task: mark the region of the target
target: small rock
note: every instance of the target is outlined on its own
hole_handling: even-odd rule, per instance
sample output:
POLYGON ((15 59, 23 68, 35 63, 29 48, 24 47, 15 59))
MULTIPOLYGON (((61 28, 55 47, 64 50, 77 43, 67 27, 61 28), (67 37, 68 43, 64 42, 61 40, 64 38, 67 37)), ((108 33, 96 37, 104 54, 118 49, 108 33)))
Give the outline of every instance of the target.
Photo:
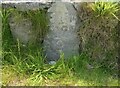
POLYGON ((56 64, 56 62, 54 61, 50 61, 49 64, 52 65, 56 64))

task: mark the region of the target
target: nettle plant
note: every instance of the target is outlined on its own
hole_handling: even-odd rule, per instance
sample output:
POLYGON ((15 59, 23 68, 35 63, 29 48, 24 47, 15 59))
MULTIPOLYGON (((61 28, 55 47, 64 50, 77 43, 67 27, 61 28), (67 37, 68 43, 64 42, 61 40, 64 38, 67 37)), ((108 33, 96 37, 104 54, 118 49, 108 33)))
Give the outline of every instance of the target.
POLYGON ((119 6, 117 2, 108 2, 98 1, 93 3, 92 2, 91 7, 94 12, 97 18, 98 17, 105 17, 110 15, 111 17, 111 15, 116 18, 116 19, 120 21, 120 19, 115 15, 118 11, 119 10, 119 6))

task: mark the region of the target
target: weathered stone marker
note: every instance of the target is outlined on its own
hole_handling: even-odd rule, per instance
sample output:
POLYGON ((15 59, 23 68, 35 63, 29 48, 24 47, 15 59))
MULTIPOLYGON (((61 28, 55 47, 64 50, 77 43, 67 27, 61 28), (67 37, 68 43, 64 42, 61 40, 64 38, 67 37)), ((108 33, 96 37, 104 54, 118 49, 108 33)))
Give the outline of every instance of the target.
POLYGON ((77 13, 74 8, 72 4, 71 3, 61 2, 57 2, 55 3, 51 6, 52 7, 48 9, 48 13, 50 17, 50 26, 49 30, 50 30, 46 36, 44 42, 44 47, 46 58, 47 56, 48 61, 57 61, 60 57, 60 51, 64 53, 65 57, 66 58, 73 57, 71 56, 78 55, 79 53, 79 39, 77 38, 78 34, 77 36, 77 30, 79 30, 79 21, 78 23, 79 19, 78 18, 77 13))
MULTIPOLYGON (((76 37, 78 37, 77 32, 79 29, 80 21, 78 17, 77 12, 74 7, 72 3, 57 1, 58 2, 48 3, 16 3, 5 5, 3 5, 4 8, 9 7, 15 7, 18 11, 22 11, 35 10, 40 8, 42 9, 46 9, 47 7, 47 13, 49 17, 49 31, 45 37, 43 44, 44 46, 44 52, 46 56, 48 61, 52 61, 52 63, 60 58, 60 51, 64 53, 65 57, 66 58, 73 57, 71 56, 78 55, 79 53, 79 38, 76 37)), ((25 44, 29 42, 34 41, 37 35, 33 32, 32 27, 32 23, 29 19, 25 18, 21 18, 17 22, 16 17, 19 17, 15 14, 10 17, 10 21, 9 22, 12 33, 14 37, 19 39, 19 40, 25 44)))
POLYGON ((9 22, 10 27, 12 34, 15 38, 19 39, 20 41, 21 42, 25 44, 28 44, 26 43, 33 41, 34 43, 33 39, 34 41, 36 36, 33 32, 32 29, 32 24, 30 20, 23 18, 21 18, 17 23, 17 20, 16 20, 14 15, 12 15, 9 22))
MULTIPOLYGON (((19 41, 25 44, 29 43, 30 42, 35 42, 35 40, 37 36, 33 30, 32 23, 30 19, 23 17, 20 16, 20 14, 16 14, 14 11, 10 17, 9 16, 9 21, 10 29, 14 38, 17 39, 21 40, 19 41)), ((1 5, 4 7, 2 8, 10 8, 8 7, 13 8, 15 7, 17 11, 21 11, 23 12, 31 10, 35 10, 49 8, 51 5, 51 3, 39 3, 35 2, 29 3, 25 2, 27 3, 9 3, 1 5)))

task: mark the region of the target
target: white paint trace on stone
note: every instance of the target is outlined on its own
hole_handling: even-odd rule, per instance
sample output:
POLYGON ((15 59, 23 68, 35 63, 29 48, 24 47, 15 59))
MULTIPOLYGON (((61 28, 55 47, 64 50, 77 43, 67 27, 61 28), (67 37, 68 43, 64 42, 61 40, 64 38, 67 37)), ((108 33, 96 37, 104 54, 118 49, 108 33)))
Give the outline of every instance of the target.
POLYGON ((52 65, 56 64, 56 62, 54 61, 50 61, 49 64, 52 65))

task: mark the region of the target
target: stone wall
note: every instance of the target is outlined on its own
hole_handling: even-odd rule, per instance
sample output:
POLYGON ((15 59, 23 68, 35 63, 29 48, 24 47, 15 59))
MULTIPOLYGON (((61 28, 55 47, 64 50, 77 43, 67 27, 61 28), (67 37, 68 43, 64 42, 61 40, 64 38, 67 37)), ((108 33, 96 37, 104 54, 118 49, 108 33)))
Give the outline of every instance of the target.
MULTIPOLYGON (((109 55, 111 59, 112 57, 111 61, 115 61, 116 62, 117 53, 115 45, 116 44, 113 38, 114 33, 113 33, 115 28, 119 21, 112 17, 113 18, 95 18, 92 11, 89 7, 89 3, 75 3, 61 2, 57 1, 59 2, 38 3, 23 3, 3 4, 3 8, 7 8, 11 7, 21 12, 30 11, 28 10, 35 11, 39 9, 45 10, 47 14, 49 20, 48 29, 49 30, 46 35, 45 35, 43 40, 44 52, 49 61, 54 61, 58 60, 60 56, 60 52, 63 52, 65 56, 66 59, 75 55, 79 55, 80 51, 83 50, 83 52, 87 52, 94 62, 95 61, 103 63, 100 61, 107 60, 104 58, 108 57, 105 55, 109 55)), ((33 26, 31 22, 28 18, 18 18, 21 20, 16 21, 16 17, 18 17, 18 15, 14 14, 10 16, 10 20, 9 22, 12 33, 14 37, 19 39, 25 44, 31 41, 35 42, 36 37, 38 37, 37 32, 33 32, 32 27, 33 26)), ((37 39, 40 40, 40 38, 37 39)))
MULTIPOLYGON (((33 25, 30 19, 25 17, 20 13, 24 12, 33 11, 39 12, 37 10, 41 9, 46 11, 49 21, 48 27, 49 26, 48 31, 43 40, 43 44, 45 56, 47 57, 48 61, 55 61, 59 59, 60 57, 60 52, 64 53, 66 59, 75 55, 79 55, 79 48, 80 42, 77 34, 78 30, 79 32, 80 20, 75 7, 74 4, 66 2, 59 2, 39 3, 35 3, 31 2, 33 3, 15 3, 3 4, 3 8, 13 8, 15 9, 11 14, 9 18, 9 23, 12 34, 15 39, 19 39, 22 43, 26 44, 30 42, 36 42, 36 39, 37 37, 39 42, 40 40, 40 39, 37 32, 39 31, 33 32, 36 30, 34 29, 41 30, 41 27, 33 29, 33 25)), ((44 30, 43 28, 42 30, 44 30)), ((41 23, 42 25, 42 22, 41 23)))

